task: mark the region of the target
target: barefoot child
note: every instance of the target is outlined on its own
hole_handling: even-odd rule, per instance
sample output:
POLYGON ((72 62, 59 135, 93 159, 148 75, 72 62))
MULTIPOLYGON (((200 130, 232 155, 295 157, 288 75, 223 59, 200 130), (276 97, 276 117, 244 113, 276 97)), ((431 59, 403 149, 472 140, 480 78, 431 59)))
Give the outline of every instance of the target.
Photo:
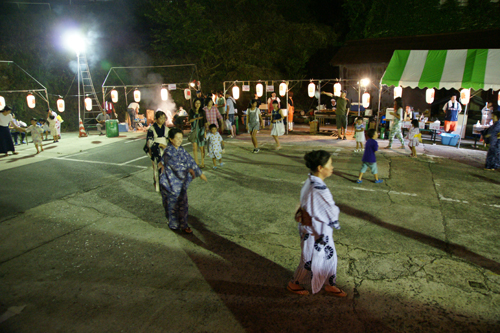
POLYGON ((364 126, 362 118, 358 118, 356 122, 355 129, 356 148, 353 152, 361 152, 363 149, 363 145, 365 141, 365 135, 364 126))
POLYGON ((177 128, 173 128, 168 132, 169 142, 157 167, 161 173, 160 177, 161 193, 166 216, 169 222, 169 228, 173 230, 180 230, 191 235, 192 231, 187 222, 188 218, 188 203, 187 190, 190 183, 195 177, 200 177, 202 180, 207 181, 206 177, 190 155, 181 145, 183 140, 183 132, 177 128))
POLYGON ((421 138, 419 127, 419 123, 417 119, 413 119, 411 123, 412 123, 412 127, 408 133, 407 136, 408 141, 409 139, 408 145, 411 150, 411 157, 417 157, 416 150, 415 146, 418 146, 419 142, 419 138, 421 138))
POLYGON ((276 100, 272 101, 273 109, 271 116, 272 127, 271 134, 275 140, 276 144, 276 148, 274 149, 278 150, 282 148, 281 147, 278 137, 283 135, 285 131, 283 120, 284 118, 282 112, 279 108, 279 102, 276 100))
POLYGON ((31 121, 31 125, 30 126, 26 128, 26 132, 31 132, 32 139, 35 146, 37 150, 37 155, 41 151, 39 150, 44 151, 42 144, 43 138, 43 132, 42 128, 37 125, 37 119, 32 117, 31 121))
POLYGON ((210 158, 211 156, 213 163, 213 169, 217 169, 216 160, 220 161, 219 162, 219 166, 221 167, 225 164, 222 161, 222 157, 221 153, 223 152, 224 146, 224 142, 221 135, 217 131, 217 126, 212 123, 209 127, 209 132, 206 136, 208 143, 208 147, 209 151, 208 152, 210 158))
POLYGON ((340 229, 339 220, 339 209, 335 204, 331 193, 325 184, 324 180, 332 175, 333 170, 331 154, 323 150, 308 152, 304 158, 311 173, 302 188, 300 198, 302 220, 298 225, 301 242, 301 259, 292 279, 287 286, 288 291, 301 295, 306 295, 310 293, 300 285, 310 282, 313 294, 319 292, 324 285, 326 291, 337 297, 344 297, 348 294, 336 286, 337 262, 337 255, 333 238, 333 228, 340 229))
POLYGON ((368 167, 369 167, 371 171, 375 178, 375 183, 382 183, 384 180, 379 180, 378 176, 378 172, 375 153, 378 149, 378 144, 376 140, 378 137, 378 132, 374 129, 370 129, 368 132, 368 136, 369 138, 366 143, 365 147, 365 151, 363 155, 362 162, 363 162, 362 166, 357 183, 362 183, 362 178, 368 167))

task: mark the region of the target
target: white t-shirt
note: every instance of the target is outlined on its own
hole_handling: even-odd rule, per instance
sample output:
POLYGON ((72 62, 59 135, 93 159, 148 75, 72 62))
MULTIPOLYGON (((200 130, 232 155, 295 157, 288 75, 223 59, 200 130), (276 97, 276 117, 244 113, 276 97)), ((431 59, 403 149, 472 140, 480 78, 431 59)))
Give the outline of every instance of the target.
POLYGON ((129 104, 128 107, 129 109, 133 109, 135 110, 139 108, 139 104, 135 102, 133 102, 129 104))
POLYGON ((9 114, 5 116, 1 111, 0 113, 0 126, 8 127, 10 123, 13 119, 12 115, 10 112, 9 114))

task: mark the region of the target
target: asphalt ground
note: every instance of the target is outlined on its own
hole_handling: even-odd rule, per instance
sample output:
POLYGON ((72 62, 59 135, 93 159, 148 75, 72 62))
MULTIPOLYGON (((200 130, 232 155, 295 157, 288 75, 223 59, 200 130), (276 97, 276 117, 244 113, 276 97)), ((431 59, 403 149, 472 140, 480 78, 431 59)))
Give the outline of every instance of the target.
MULTIPOLYGON (((282 138, 283 149, 277 152, 268 131, 260 131, 261 154, 252 154, 249 136, 245 134, 227 140, 224 168, 204 170, 209 181, 194 180, 189 189, 189 222, 194 231, 191 236, 168 230, 160 197, 153 189, 150 161, 143 158, 141 134, 116 142, 106 137, 97 149, 90 143, 76 152, 46 155, 47 160, 15 167, 0 165, 0 175, 45 163, 58 163, 70 188, 40 203, 25 204, 0 222, 0 313, 13 315, 0 324, 0 331, 11 332, 367 332, 496 332, 500 330, 500 280, 499 201, 500 173, 481 170, 486 152, 426 144, 418 146, 418 159, 408 158, 409 152, 394 145, 394 149, 377 152, 379 176, 385 183, 374 185, 372 175, 367 171, 362 184, 355 183, 360 167, 361 154, 353 152, 354 141, 335 141, 328 137, 296 134, 282 138), (342 229, 333 233, 339 260, 337 282, 349 295, 343 300, 323 292, 302 298, 284 289, 300 259, 300 244, 293 215, 298 203, 300 189, 308 174, 302 159, 304 152, 321 148, 332 152, 335 174, 325 181, 341 211, 340 222, 342 229), (75 180, 83 176, 83 184, 75 180)), ((388 141, 379 140, 382 148, 388 141)))

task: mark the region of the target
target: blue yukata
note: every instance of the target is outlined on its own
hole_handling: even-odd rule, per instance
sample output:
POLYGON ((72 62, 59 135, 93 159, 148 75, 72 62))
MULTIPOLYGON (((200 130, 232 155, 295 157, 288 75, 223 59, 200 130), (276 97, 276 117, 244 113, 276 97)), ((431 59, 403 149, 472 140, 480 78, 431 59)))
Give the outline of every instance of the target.
POLYGON ((340 229, 339 220, 339 208, 336 206, 331 193, 324 182, 320 178, 310 174, 301 191, 300 205, 310 216, 312 220, 312 226, 307 226, 300 223, 298 226, 302 252, 300 262, 294 274, 293 281, 298 284, 306 283, 310 282, 313 294, 319 292, 326 282, 331 286, 335 286, 336 282, 337 262, 337 255, 333 238, 333 229, 340 229))
POLYGON ((189 173, 189 169, 192 169, 197 177, 202 176, 202 171, 196 164, 193 158, 186 151, 182 146, 176 149, 170 142, 164 152, 162 158, 162 163, 164 167, 164 171, 160 176, 160 188, 163 204, 170 229, 184 229, 188 227, 187 221, 188 219, 188 203, 187 190, 190 183, 193 179, 192 175, 189 173))

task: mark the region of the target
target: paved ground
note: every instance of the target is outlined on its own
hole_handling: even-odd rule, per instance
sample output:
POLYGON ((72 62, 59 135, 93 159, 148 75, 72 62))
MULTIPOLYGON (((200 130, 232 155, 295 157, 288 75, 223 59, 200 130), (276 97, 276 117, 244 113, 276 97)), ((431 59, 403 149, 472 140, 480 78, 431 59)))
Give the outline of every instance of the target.
POLYGON ((486 152, 425 144, 418 147, 419 159, 407 158, 408 150, 383 150, 377 156, 382 184, 374 184, 368 171, 362 185, 354 184, 360 165, 361 154, 352 152, 354 141, 333 141, 327 137, 296 134, 283 138, 283 150, 275 152, 267 131, 262 131, 259 138, 263 148, 261 154, 251 154, 248 135, 227 141, 226 167, 218 170, 207 170, 208 184, 196 179, 189 189, 190 221, 195 234, 188 236, 172 232, 166 226, 159 195, 153 191, 150 162, 143 158, 141 133, 121 138, 92 137, 88 139, 69 138, 44 156, 28 157, 22 150, 18 161, 11 157, 0 159, 0 173, 3 180, 27 177, 31 181, 13 188, 2 181, 2 213, 0 220, 0 313, 9 314, 24 306, 20 312, 0 324, 0 331, 13 332, 334 332, 494 332, 500 331, 500 278, 499 203, 500 173, 481 170, 486 152), (321 148, 333 152, 335 172, 326 182, 341 210, 341 230, 333 232, 339 257, 338 284, 348 292, 348 299, 336 299, 322 292, 313 296, 301 297, 288 293, 285 286, 298 263, 300 250, 293 214, 298 203, 300 188, 308 173, 301 159, 305 151, 321 148), (30 185, 34 195, 7 213, 4 209, 12 196, 30 185), (58 184, 49 179, 39 183, 28 175, 46 167, 60 178, 58 184), (39 184, 62 187, 47 199, 47 188, 36 195, 39 184))

